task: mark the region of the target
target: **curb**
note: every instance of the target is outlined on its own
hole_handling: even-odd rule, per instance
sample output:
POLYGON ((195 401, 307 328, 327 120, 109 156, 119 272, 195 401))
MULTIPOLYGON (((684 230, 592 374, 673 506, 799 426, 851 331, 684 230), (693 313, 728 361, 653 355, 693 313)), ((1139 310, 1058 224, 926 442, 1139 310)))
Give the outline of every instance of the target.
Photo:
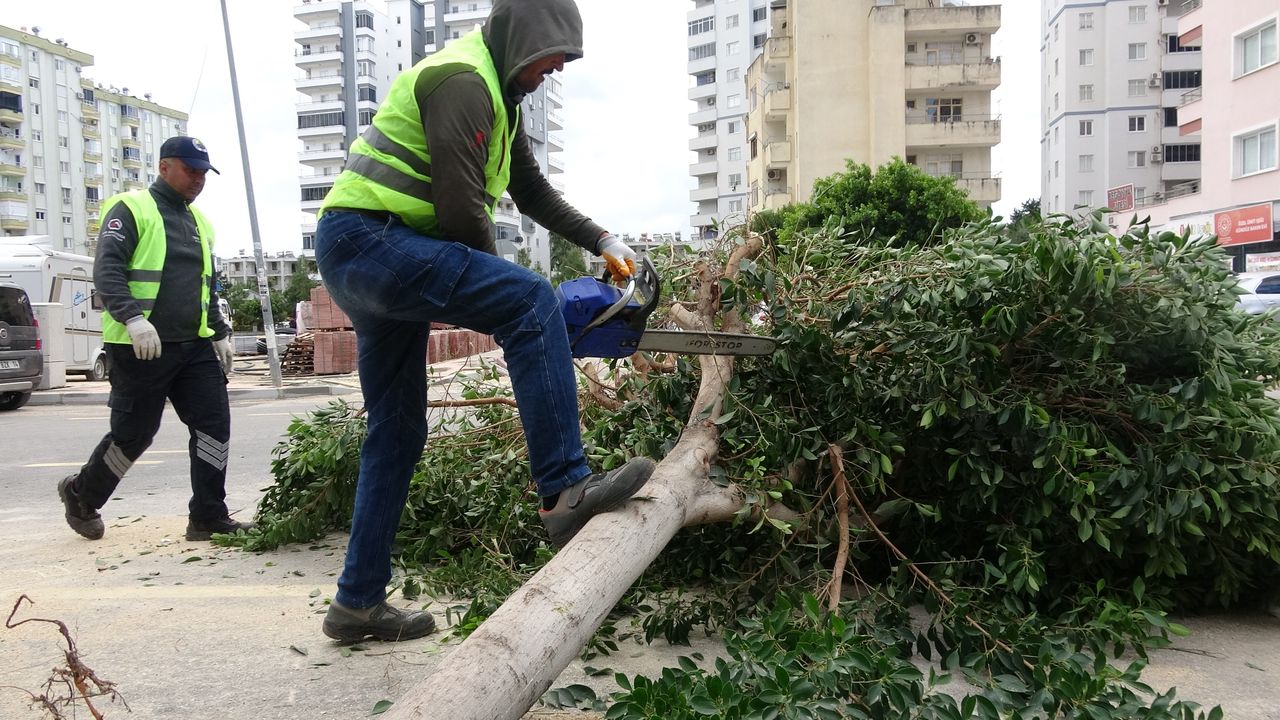
MULTIPOLYGON (((286 386, 279 388, 228 388, 228 395, 231 400, 271 400, 307 396, 330 396, 358 392, 358 388, 324 384, 286 386)), ((65 391, 51 390, 34 392, 27 404, 31 406, 78 405, 106 405, 110 391, 65 391)))

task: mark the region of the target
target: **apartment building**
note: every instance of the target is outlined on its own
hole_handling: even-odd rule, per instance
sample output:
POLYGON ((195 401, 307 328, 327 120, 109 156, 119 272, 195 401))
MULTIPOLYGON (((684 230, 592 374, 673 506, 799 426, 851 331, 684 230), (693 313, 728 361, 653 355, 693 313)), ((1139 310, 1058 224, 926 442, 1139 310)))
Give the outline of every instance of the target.
POLYGON ((763 50, 768 32, 769 4, 767 0, 694 0, 695 8, 687 13, 690 87, 688 96, 696 105, 688 120, 696 132, 688 147, 695 155, 689 169, 695 184, 689 195, 696 208, 690 219, 694 238, 713 240, 723 228, 745 221, 747 191, 746 172, 746 69, 763 50))
POLYGON ((1274 0, 1191 0, 1181 3, 1177 26, 1179 44, 1202 46, 1203 85, 1179 96, 1176 132, 1182 137, 1196 137, 1203 148, 1202 174, 1195 190, 1142 206, 1141 214, 1150 215, 1153 228, 1178 232, 1190 228, 1194 234, 1214 234, 1232 257, 1235 271, 1280 267, 1280 145, 1277 141, 1280 130, 1280 54, 1277 43, 1280 8, 1274 0))
POLYGON ((992 173, 991 150, 1000 140, 1002 124, 992 109, 991 94, 1002 78, 999 60, 991 56, 992 36, 1000 27, 1000 7, 939 0, 774 0, 769 35, 761 55, 749 66, 746 79, 748 207, 756 211, 809 200, 815 180, 845 170, 847 158, 876 168, 898 156, 932 176, 952 177, 973 201, 988 206, 1001 198, 1001 181, 992 173))
MULTIPOLYGON (((366 129, 395 77, 441 47, 485 22, 492 8, 492 0, 305 0, 293 10, 295 18, 307 26, 295 32, 298 98, 299 162, 304 166, 300 176, 301 210, 316 213, 345 160, 347 147, 366 129)), ((563 121, 558 111, 564 106, 560 81, 552 77, 522 103, 521 112, 532 151, 554 187, 563 192, 559 176, 566 170, 559 154, 563 149, 563 121)), ((532 264, 550 272, 550 237, 548 231, 521 214, 507 196, 494 208, 498 253, 514 261, 524 250, 532 264)), ((311 222, 302 226, 303 253, 313 253, 315 224, 311 222)))
POLYGON ((170 136, 184 134, 187 114, 153 103, 149 93, 138 99, 125 88, 101 85, 82 74, 93 62, 93 55, 69 47, 64 40, 43 38, 38 27, 13 29, 0 25, 0 233, 7 235, 47 235, 50 246, 65 251, 91 255, 95 252, 101 201, 121 191, 143 187, 154 180, 157 148, 170 136))
POLYGON ((1201 174, 1201 139, 1198 133, 1180 133, 1178 114, 1185 97, 1198 91, 1202 80, 1200 44, 1180 41, 1177 21, 1189 5, 1180 0, 1043 0, 1042 5, 1042 209, 1055 212, 1105 206, 1126 210, 1159 202, 1166 198, 1196 191, 1201 174))
MULTIPOLYGON (((306 263, 305 255, 300 257, 291 251, 282 251, 271 254, 264 254, 264 274, 272 291, 283 291, 288 285, 292 277, 302 267, 314 268, 314 263, 306 263)), ((257 287, 257 263, 254 255, 241 250, 235 257, 218 258, 219 270, 229 285, 246 284, 257 287)))

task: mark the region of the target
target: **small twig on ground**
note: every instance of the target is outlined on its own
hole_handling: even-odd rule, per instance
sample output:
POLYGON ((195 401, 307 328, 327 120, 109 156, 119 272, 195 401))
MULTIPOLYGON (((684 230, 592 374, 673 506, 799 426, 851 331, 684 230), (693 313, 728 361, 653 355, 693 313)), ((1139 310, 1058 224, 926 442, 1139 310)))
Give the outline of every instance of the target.
POLYGON ((45 692, 42 696, 20 688, 15 688, 27 693, 32 706, 38 705, 52 714, 55 720, 62 720, 67 717, 61 712, 61 707, 71 707, 73 712, 77 701, 82 701, 95 720, 103 720, 103 716, 93 704, 91 698, 108 696, 112 702, 119 700, 128 711, 128 704, 115 688, 115 683, 97 677, 93 670, 81 662, 76 645, 64 623, 58 620, 39 618, 28 618, 14 623, 14 617, 23 601, 35 603, 24 593, 17 599, 5 624, 5 628, 12 629, 29 622, 44 622, 56 625, 64 638, 67 647, 64 653, 65 667, 55 667, 44 688, 45 692), (67 696, 49 696, 55 684, 66 685, 67 696))

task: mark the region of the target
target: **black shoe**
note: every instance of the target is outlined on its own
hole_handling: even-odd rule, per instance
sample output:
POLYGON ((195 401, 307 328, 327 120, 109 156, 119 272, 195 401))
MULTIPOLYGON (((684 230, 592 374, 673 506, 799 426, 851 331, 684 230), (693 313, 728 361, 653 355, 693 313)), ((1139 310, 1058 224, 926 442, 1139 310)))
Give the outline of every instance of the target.
POLYGON ((358 642, 367 638, 391 642, 420 638, 435 631, 436 623, 430 612, 397 609, 384 601, 374 607, 366 609, 348 608, 334 601, 330 605, 322 626, 323 633, 330 638, 346 643, 358 642))
POLYGON ((547 529, 550 541, 556 547, 563 547, 594 515, 618 508, 646 483, 654 470, 655 464, 650 458, 632 458, 622 466, 606 473, 597 473, 589 476, 562 491, 554 507, 548 510, 540 510, 539 515, 547 529))
POLYGON ((189 541, 209 541, 213 534, 234 534, 241 531, 247 532, 253 530, 256 526, 252 523, 244 523, 233 520, 229 517, 207 520, 198 520, 190 518, 186 531, 185 538, 189 541))
POLYGON ((104 534, 104 524, 99 513, 83 504, 76 495, 72 486, 76 476, 67 476, 57 484, 57 491, 65 509, 65 518, 68 524, 76 533, 90 540, 97 540, 102 538, 104 534))

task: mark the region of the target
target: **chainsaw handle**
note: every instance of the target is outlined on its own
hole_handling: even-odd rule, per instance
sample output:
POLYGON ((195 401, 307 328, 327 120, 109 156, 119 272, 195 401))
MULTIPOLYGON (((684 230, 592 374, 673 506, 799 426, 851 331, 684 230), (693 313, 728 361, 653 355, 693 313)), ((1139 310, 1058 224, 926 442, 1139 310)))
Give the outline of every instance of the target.
MULTIPOLYGON (((645 302, 630 319, 629 325, 632 330, 642 332, 649 316, 658 305, 659 299, 660 282, 655 266, 647 256, 642 256, 637 270, 628 279, 622 290, 620 298, 585 326, 579 337, 583 336, 611 320, 629 304, 639 289, 645 297, 645 302)), ((608 285, 609 272, 606 267, 600 281, 608 285)))

